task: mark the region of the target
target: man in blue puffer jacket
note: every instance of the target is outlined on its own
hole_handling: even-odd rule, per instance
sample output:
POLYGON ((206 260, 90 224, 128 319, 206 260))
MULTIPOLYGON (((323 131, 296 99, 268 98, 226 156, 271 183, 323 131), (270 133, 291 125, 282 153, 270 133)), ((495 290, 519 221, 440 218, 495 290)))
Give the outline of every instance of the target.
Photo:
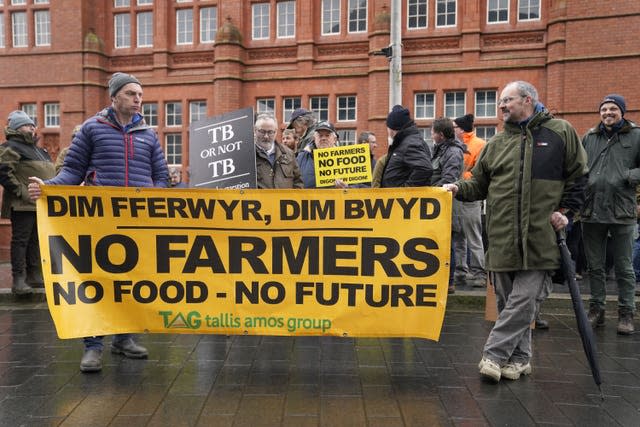
MULTIPOLYGON (((45 181, 32 177, 28 192, 33 200, 40 196, 40 185, 77 185, 83 182, 87 185, 137 187, 167 187, 169 182, 168 167, 161 147, 155 133, 145 122, 140 112, 143 92, 141 84, 134 76, 116 72, 109 81, 109 92, 112 104, 85 122, 74 137, 60 173, 52 179, 45 181)), ((85 349, 80 365, 81 372, 96 372, 102 369, 103 336, 84 338, 85 349)), ((131 358, 145 358, 149 355, 147 349, 136 343, 132 334, 118 334, 113 337, 110 351, 131 358)))

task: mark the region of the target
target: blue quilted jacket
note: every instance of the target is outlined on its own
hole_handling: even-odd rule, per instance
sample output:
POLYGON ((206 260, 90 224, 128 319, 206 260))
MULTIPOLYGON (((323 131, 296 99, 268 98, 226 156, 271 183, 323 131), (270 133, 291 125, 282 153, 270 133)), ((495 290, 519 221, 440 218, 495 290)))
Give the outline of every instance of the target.
POLYGON ((78 185, 84 181, 86 185, 104 186, 145 187, 167 187, 169 180, 167 163, 155 132, 145 123, 141 115, 136 114, 131 123, 123 127, 117 122, 112 108, 108 107, 83 123, 81 130, 76 133, 64 162, 63 168, 57 176, 44 182, 49 185, 78 185))

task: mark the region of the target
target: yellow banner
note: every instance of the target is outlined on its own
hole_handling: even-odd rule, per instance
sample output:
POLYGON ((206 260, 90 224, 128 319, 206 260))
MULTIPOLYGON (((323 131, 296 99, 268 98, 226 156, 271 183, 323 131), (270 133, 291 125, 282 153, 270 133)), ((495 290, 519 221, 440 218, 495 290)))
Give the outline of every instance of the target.
POLYGON ((372 182, 372 176, 370 150, 369 144, 356 144, 358 145, 341 146, 314 150, 314 161, 316 184, 317 187, 333 186, 336 179, 340 179, 350 185, 369 182, 372 182))
POLYGON ((420 337, 438 340, 446 306, 449 265, 451 217, 451 195, 439 188, 319 190, 234 190, 43 186, 43 195, 37 202, 39 234, 47 300, 59 337, 66 338, 133 332, 280 335, 327 335, 372 337, 420 337))

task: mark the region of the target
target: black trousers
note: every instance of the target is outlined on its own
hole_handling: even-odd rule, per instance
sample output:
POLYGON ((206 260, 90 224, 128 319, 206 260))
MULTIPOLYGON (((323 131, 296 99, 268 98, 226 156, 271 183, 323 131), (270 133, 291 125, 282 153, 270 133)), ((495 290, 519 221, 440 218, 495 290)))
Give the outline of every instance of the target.
POLYGON ((18 274, 23 274, 40 269, 40 254, 37 230, 36 211, 17 211, 13 210, 11 214, 12 237, 11 242, 11 255, 12 273, 15 277, 18 274))

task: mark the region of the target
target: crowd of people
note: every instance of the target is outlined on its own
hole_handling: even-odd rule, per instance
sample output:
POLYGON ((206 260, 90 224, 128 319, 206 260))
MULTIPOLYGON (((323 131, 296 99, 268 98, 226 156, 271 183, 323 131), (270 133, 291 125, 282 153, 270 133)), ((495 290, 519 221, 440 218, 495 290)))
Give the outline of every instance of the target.
MULTIPOLYGON (((548 327, 539 317, 540 305, 551 290, 552 274, 561 266, 555 235, 570 224, 572 239, 584 245, 573 248, 575 257, 583 246, 591 296, 588 318, 594 328, 605 324, 606 254, 611 253, 618 291, 618 334, 627 335, 634 332, 635 288, 640 276, 640 244, 637 238, 638 197, 637 187, 640 182, 640 129, 624 117, 627 107, 622 95, 608 94, 599 105, 600 122, 581 139, 569 122, 554 117, 539 100, 536 87, 524 81, 509 82, 502 91, 497 106, 505 127, 487 143, 476 135, 473 115, 434 119, 431 131, 433 147, 426 143, 409 110, 400 104, 393 107, 386 118, 388 152, 376 159, 377 136, 371 131, 360 132, 357 143, 370 144, 372 181, 361 186, 385 188, 439 186, 453 193, 449 293, 454 293, 457 286, 485 287, 489 282, 495 289, 498 317, 487 339, 479 366, 480 375, 497 382, 503 378, 515 380, 532 372, 531 324, 548 327)), ((169 169, 156 134, 145 122, 141 114, 142 84, 132 75, 115 72, 108 84, 112 104, 74 130, 73 141, 56 168, 46 151, 38 146, 34 121, 22 111, 11 112, 5 132, 7 141, 0 146, 0 184, 4 185, 2 215, 12 220, 11 258, 14 294, 25 294, 41 281, 34 202, 41 194, 41 185, 93 185, 185 188, 180 168, 169 169), (121 152, 125 143, 128 168, 123 168, 121 152)), ((258 114, 253 125, 258 188, 315 188, 314 150, 338 146, 340 138, 332 122, 318 121, 312 111, 301 108, 294 111, 278 142, 278 122, 272 114, 258 114)), ((102 370, 102 337, 87 337, 80 367, 82 373, 102 370)), ((128 333, 114 336, 110 350, 131 358, 145 358, 149 352, 128 333)), ((349 186, 338 179, 334 186, 342 188, 349 186)))

